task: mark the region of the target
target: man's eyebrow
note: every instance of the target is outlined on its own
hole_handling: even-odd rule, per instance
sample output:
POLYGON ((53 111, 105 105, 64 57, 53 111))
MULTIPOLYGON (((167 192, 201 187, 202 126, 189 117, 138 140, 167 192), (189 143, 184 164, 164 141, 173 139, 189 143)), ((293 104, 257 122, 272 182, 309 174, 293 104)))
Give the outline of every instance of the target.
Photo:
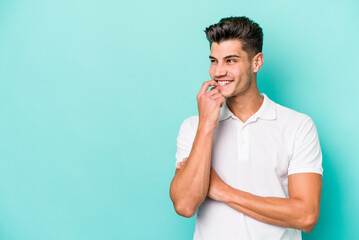
MULTIPOLYGON (((234 58, 240 58, 240 56, 236 55, 229 55, 223 58, 224 59, 236 57, 234 58)), ((212 59, 216 59, 216 58, 210 55, 209 58, 212 59)))
POLYGON ((224 59, 236 57, 237 58, 241 57, 237 55, 230 55, 225 57, 224 58, 224 59))

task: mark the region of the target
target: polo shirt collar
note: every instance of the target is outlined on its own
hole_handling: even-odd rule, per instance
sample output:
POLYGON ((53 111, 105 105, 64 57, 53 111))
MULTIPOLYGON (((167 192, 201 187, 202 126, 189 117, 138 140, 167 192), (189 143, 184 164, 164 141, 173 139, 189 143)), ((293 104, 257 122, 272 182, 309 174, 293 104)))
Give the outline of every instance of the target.
MULTIPOLYGON (((262 104, 260 108, 251 118, 256 120, 258 118, 269 120, 272 120, 276 118, 276 116, 275 103, 267 97, 267 95, 261 92, 261 96, 265 98, 264 99, 262 104)), ((226 100, 223 106, 220 111, 220 121, 226 120, 230 117, 235 118, 233 119, 238 119, 230 110, 227 105, 227 104, 226 100)))

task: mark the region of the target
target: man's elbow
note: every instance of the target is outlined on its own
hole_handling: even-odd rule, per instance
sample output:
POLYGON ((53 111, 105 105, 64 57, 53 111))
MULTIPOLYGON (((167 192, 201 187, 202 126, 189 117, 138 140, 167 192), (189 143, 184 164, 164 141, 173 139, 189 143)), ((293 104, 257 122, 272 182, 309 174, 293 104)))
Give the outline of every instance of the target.
POLYGON ((302 231, 307 233, 312 231, 316 225, 319 217, 319 214, 310 214, 306 216, 304 222, 303 220, 303 225, 301 229, 302 231))
POLYGON ((185 205, 182 205, 174 204, 174 206, 176 213, 180 215, 181 216, 188 218, 189 218, 193 217, 196 213, 196 209, 185 205))
POLYGON ((187 218, 193 217, 195 214, 197 209, 186 201, 183 201, 183 199, 179 199, 175 198, 175 194, 173 192, 171 187, 170 192, 170 197, 173 203, 174 208, 177 214, 187 218))
POLYGON ((196 213, 198 208, 204 200, 205 197, 201 196, 196 196, 195 198, 191 197, 178 197, 173 190, 171 186, 170 193, 170 197, 173 203, 174 208, 177 214, 184 217, 189 218, 193 217, 196 213))

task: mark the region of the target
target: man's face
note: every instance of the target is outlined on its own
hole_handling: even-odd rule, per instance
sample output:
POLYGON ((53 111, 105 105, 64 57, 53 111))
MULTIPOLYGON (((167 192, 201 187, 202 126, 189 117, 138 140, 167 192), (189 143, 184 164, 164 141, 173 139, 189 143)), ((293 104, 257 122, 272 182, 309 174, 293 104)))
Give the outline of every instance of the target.
POLYGON ((248 89, 252 83, 253 73, 251 70, 251 63, 246 52, 242 50, 242 45, 241 41, 237 40, 227 40, 220 43, 212 43, 210 56, 211 64, 209 71, 210 77, 221 85, 218 88, 221 94, 226 98, 232 97, 244 94, 248 89))

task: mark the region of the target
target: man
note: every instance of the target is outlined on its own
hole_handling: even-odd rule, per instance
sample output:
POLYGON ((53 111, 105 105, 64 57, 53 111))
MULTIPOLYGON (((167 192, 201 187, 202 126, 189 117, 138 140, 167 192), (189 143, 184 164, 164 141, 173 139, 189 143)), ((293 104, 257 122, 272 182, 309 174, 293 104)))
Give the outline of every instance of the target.
POLYGON ((319 215, 322 180, 322 155, 316 128, 310 117, 275 103, 264 94, 259 92, 257 84, 257 73, 263 65, 263 56, 262 52, 263 34, 260 25, 245 17, 222 18, 219 23, 209 26, 205 31, 210 44, 210 55, 211 65, 209 71, 212 80, 204 82, 197 96, 199 116, 188 117, 181 125, 177 140, 176 171, 170 187, 170 196, 177 214, 190 218, 197 213, 194 240, 218 240, 249 239, 253 240, 290 239, 301 239, 301 231, 310 232, 316 225, 319 215))

